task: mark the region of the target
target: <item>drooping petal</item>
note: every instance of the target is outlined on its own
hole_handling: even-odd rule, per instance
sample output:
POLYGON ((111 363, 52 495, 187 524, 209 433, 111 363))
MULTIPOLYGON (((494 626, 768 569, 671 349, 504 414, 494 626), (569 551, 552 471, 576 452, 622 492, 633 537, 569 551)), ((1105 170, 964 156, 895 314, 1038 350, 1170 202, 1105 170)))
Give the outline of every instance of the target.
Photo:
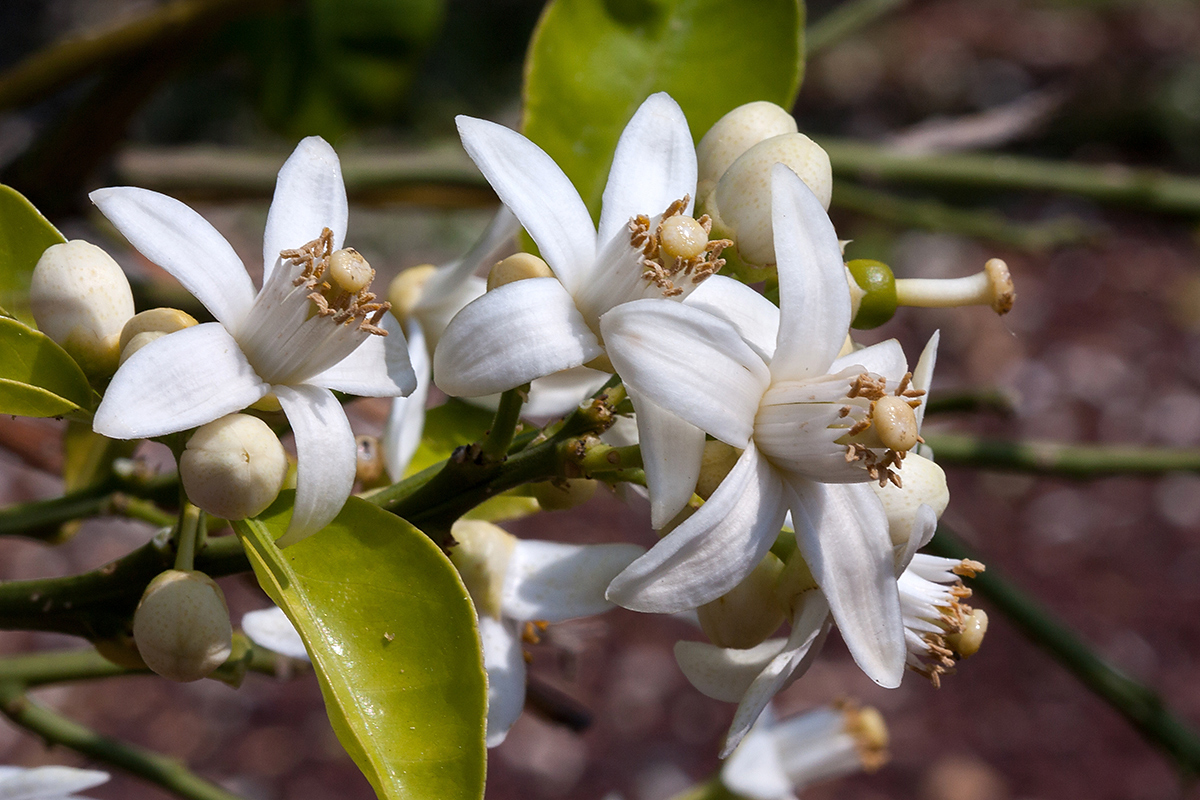
POLYGON ((669 300, 640 300, 613 308, 600 321, 608 355, 624 381, 638 393, 731 446, 743 448, 749 443, 758 406, 771 376, 764 362, 742 339, 731 325, 700 310, 669 300))
POLYGON ((381 447, 388 476, 394 482, 402 479, 422 437, 425 417, 425 407, 431 382, 431 365, 421 326, 413 319, 407 325, 409 355, 416 378, 416 389, 406 397, 397 397, 393 402, 381 436, 381 447))
POLYGON ((107 772, 52 765, 32 768, 5 767, 0 776, 0 798, 7 800, 70 800, 67 796, 105 783, 111 778, 107 772))
POLYGON ((284 548, 317 532, 334 519, 341 510, 352 489, 356 471, 356 447, 353 433, 341 405, 328 389, 302 384, 294 387, 272 386, 294 433, 297 456, 297 483, 294 507, 287 531, 275 543, 284 548))
POLYGON ((385 337, 370 335, 353 351, 339 362, 312 377, 308 383, 333 390, 365 397, 390 397, 407 396, 416 389, 418 379, 410 360, 409 347, 399 323, 392 314, 386 314, 379 325, 389 334, 385 337))
POLYGON ((934 332, 921 354, 913 371, 913 388, 927 393, 922 398, 921 404, 915 411, 918 428, 919 429, 923 421, 937 355, 937 350, 940 339, 940 330, 934 332))
POLYGON ((673 519, 690 500, 695 490, 702 466, 705 438, 703 431, 671 413, 627 387, 630 398, 633 403, 647 486, 650 498, 652 528, 660 529, 673 519))
POLYGON ((721 648, 706 642, 688 641, 677 642, 674 648, 676 660, 685 676, 696 689, 706 696, 725 702, 739 702, 754 680, 771 661, 786 645, 786 639, 774 637, 748 649, 721 648))
POLYGON ((161 337, 135 352, 118 371, 109 385, 93 420, 94 431, 116 439, 147 438, 193 428, 242 409, 264 396, 270 389, 253 370, 235 341, 220 323, 205 323, 161 337))
POLYGON ((574 291, 583 281, 596 256, 596 234, 591 218, 576 189, 551 157, 519 133, 491 122, 459 115, 456 120, 464 147, 504 204, 510 207, 538 246, 542 256, 569 291, 574 291))
POLYGON ((333 148, 320 136, 311 136, 301 140, 279 171, 265 227, 263 247, 264 284, 278 264, 280 251, 297 248, 319 237, 326 226, 332 231, 334 250, 341 249, 346 234, 348 219, 348 202, 339 159, 333 148))
POLYGON ((608 599, 632 610, 659 613, 672 613, 696 607, 723 595, 743 580, 763 558, 779 533, 786 511, 781 480, 775 470, 750 443, 725 479, 702 507, 613 580, 608 589, 608 599))
POLYGON ((601 354, 602 350, 563 286, 554 278, 537 278, 514 282, 497 288, 474 301, 456 315, 444 331, 434 355, 434 383, 448 395, 471 397, 504 391, 558 371, 579 366, 601 354))
POLYGON ((886 378, 889 390, 894 389, 907 370, 907 361, 902 348, 897 340, 890 339, 883 342, 868 346, 850 353, 835 360, 829 370, 830 373, 836 373, 854 366, 860 367, 866 371, 886 378))
POLYGON ((796 674, 805 657, 817 641, 829 612, 829 606, 821 592, 811 591, 805 599, 799 615, 793 622, 787 643, 755 679, 741 700, 719 756, 724 758, 736 747, 770 701, 796 674))
POLYGON ((779 749, 771 729, 771 708, 769 704, 763 711, 759 720, 745 736, 741 743, 722 764, 720 772, 721 782, 736 795, 751 800, 792 800, 795 796, 792 783, 784 768, 779 749))
POLYGON ((663 213, 670 204, 687 196, 691 199, 683 213, 691 214, 697 179, 697 163, 695 149, 686 118, 677 102, 663 91, 646 98, 626 126, 617 144, 603 198, 597 241, 602 246, 622 231, 632 218, 640 214, 650 217, 663 213))
POLYGON ((510 558, 502 591, 501 609, 504 616, 519 620, 540 620, 556 622, 603 613, 614 606, 604 598, 605 589, 614 577, 645 552, 644 548, 631 544, 576 545, 537 540, 518 540, 510 558))
POLYGON ((308 661, 310 658, 301 637, 282 609, 276 606, 253 611, 243 614, 241 625, 243 632, 255 644, 290 658, 308 661))
POLYGON ((902 678, 906 653, 892 548, 886 517, 881 503, 869 486, 862 484, 826 485, 796 477, 786 482, 799 547, 816 581, 827 599, 840 632, 857 664, 875 682, 887 688, 898 686, 902 678))
POLYGON ((708 312, 730 323, 747 343, 769 364, 774 353, 779 331, 779 309, 762 295, 750 287, 736 280, 715 274, 704 281, 683 300, 685 304, 708 312))
POLYGON ((846 273, 836 233, 822 204, 795 173, 782 164, 772 168, 772 220, 779 281, 781 318, 777 349, 771 364, 772 376, 777 380, 811 377, 826 373, 842 347, 850 325, 850 299, 846 273))
POLYGON ((488 699, 486 744, 488 748, 496 747, 504 741, 509 730, 519 717, 523 709, 526 685, 526 666, 514 622, 481 615, 479 619, 479 630, 485 667, 488 679, 488 699))
POLYGON ((112 187, 93 191, 88 197, 141 254, 171 274, 228 329, 235 330, 249 311, 256 292, 243 264, 232 247, 215 228, 195 211, 181 202, 160 193, 133 187, 112 187))

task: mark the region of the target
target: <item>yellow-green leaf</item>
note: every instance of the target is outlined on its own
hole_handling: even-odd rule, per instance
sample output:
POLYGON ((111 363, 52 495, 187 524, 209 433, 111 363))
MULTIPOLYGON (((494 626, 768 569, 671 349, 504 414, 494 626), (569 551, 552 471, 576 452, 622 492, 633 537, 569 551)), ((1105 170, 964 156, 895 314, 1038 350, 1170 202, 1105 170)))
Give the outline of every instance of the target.
POLYGON ((490 427, 494 415, 490 411, 451 397, 445 404, 427 411, 421 441, 406 471, 406 477, 417 473, 449 457, 456 448, 479 441, 490 427))
POLYGON ((39 258, 48 246, 66 241, 60 232, 20 193, 5 185, 0 185, 0 306, 16 317, 32 325, 33 320, 29 310, 28 295, 32 272, 39 258))
POLYGON ((656 91, 667 91, 681 105, 696 141, 726 112, 749 101, 767 100, 791 109, 803 77, 803 0, 555 0, 547 6, 530 45, 526 68, 524 134, 551 155, 575 185, 595 217, 619 134, 642 101, 656 91))
POLYGON ((409 523, 353 496, 337 518, 319 533, 281 551, 273 542, 285 531, 294 493, 287 492, 259 518, 234 523, 262 588, 282 608, 299 631, 312 658, 331 723, 341 742, 382 799, 473 800, 484 795, 486 684, 473 606, 456 570, 439 548, 409 523))
POLYGON ((0 414, 36 417, 60 416, 81 408, 92 409, 93 393, 85 375, 73 359, 58 345, 45 335, 12 318, 0 317, 0 414))

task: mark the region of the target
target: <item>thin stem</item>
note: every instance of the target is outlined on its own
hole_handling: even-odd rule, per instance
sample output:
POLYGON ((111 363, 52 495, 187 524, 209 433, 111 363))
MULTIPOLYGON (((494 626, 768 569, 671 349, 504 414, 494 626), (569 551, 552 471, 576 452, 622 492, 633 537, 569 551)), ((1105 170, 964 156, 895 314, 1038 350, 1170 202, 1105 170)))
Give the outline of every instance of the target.
MULTIPOLYGON (((1072 673, 1089 689, 1119 712, 1147 740, 1170 755, 1181 769, 1190 774, 1200 773, 1200 738, 1194 730, 1164 707, 1162 699, 1153 691, 1125 675, 1101 658, 1036 600, 1006 580, 990 563, 987 571, 966 582, 1015 624, 1026 636, 1072 673)), ((948 558, 982 560, 943 524, 926 551, 948 558)))
POLYGON ((1115 164, 1100 166, 997 154, 953 154, 919 155, 899 153, 877 144, 834 138, 822 138, 819 142, 829 155, 834 173, 839 176, 907 183, 940 184, 1001 189, 1060 192, 1081 195, 1098 201, 1137 206, 1150 210, 1192 215, 1200 214, 1200 179, 1177 176, 1153 169, 1137 169, 1115 164))
POLYGON ((1200 471, 1200 449, 1131 446, 1123 445, 1074 445, 1042 441, 1008 441, 982 438, 965 434, 941 434, 925 433, 925 438, 942 465, 1016 471, 1083 479, 1123 473, 1156 474, 1173 471, 1200 471))
MULTIPOLYGON (((15 682, 30 688, 62 682, 99 679, 129 675, 151 674, 149 669, 132 669, 120 666, 110 661, 93 648, 47 651, 0 658, 0 682, 15 682)), ((235 652, 219 670, 242 671, 248 670, 275 676, 278 654, 258 646, 239 633, 236 637, 245 645, 244 649, 235 648, 235 652)), ((218 678, 218 672, 210 677, 218 678)))
POLYGON ((203 519, 203 512, 197 507, 189 502, 185 502, 182 509, 178 536, 176 546, 176 556, 173 569, 181 571, 192 571, 198 531, 203 519))
POLYGON ((837 44, 904 4, 906 0, 850 0, 829 12, 808 27, 805 37, 806 51, 806 58, 810 60, 820 52, 837 44))
POLYGON ((174 503, 178 478, 174 474, 141 481, 129 481, 113 480, 100 485, 80 489, 55 498, 18 504, 0 510, 0 535, 18 535, 41 540, 53 541, 59 536, 59 526, 71 520, 110 513, 144 519, 158 525, 173 524, 175 517, 164 512, 153 514, 149 509, 153 506, 132 501, 132 497, 136 496, 147 500, 174 503))
POLYGON ((529 384, 502 392, 492 425, 480 445, 480 456, 484 462, 497 463, 504 461, 511 444, 519 422, 521 409, 528 396, 529 384))
POLYGON ((1006 416, 1015 413, 1015 401, 1012 394, 1002 389, 983 389, 952 392, 940 392, 926 402, 926 416, 943 413, 992 411, 1006 416))
POLYGON ((65 746, 93 759, 124 769, 171 792, 190 800, 243 800, 236 796, 192 773, 181 762, 113 738, 106 737, 70 719, 60 715, 34 702, 24 695, 25 687, 21 683, 11 682, 0 683, 0 711, 14 723, 36 734, 48 742, 65 746))

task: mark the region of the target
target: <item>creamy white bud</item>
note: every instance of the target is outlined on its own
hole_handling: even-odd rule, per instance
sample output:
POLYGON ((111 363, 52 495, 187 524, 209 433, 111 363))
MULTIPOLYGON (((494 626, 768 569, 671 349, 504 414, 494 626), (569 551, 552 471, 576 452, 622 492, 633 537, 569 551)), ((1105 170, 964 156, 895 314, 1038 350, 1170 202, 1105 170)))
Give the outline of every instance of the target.
POLYGON ((207 676, 228 658, 232 650, 232 629, 226 604, 219 586, 207 575, 194 571, 167 570, 156 577, 146 589, 134 615, 133 631, 139 654, 149 668, 161 676, 180 682, 195 681, 207 676))
POLYGON ((538 256, 526 253, 516 253, 495 264, 489 272, 486 285, 488 292, 500 286, 522 280, 532 278, 553 277, 554 273, 546 262, 538 256))
POLYGON ((713 235, 734 239, 740 258, 749 263, 759 265, 775 264, 775 258, 771 217, 771 170, 776 163, 783 163, 794 171, 816 196, 825 208, 829 208, 832 192, 832 173, 829 158, 822 148, 803 134, 793 133, 767 139, 753 146, 735 161, 720 179, 715 190, 710 194, 702 210, 713 218, 713 235))
POLYGON ((408 320, 420 299, 426 284, 436 271, 437 267, 431 264, 425 264, 406 269, 397 275, 392 281, 388 289, 388 301, 391 305, 391 312, 402 324, 408 320))
POLYGON ((724 480, 742 455, 742 451, 720 441, 705 441, 700 474, 697 481, 696 492, 701 498, 707 500, 724 480))
POLYGON ((770 552, 737 587, 720 597, 696 609, 702 629, 714 645, 727 648, 748 649, 761 643, 779 628, 785 617, 785 610, 778 596, 777 585, 784 568, 783 562, 770 552))
POLYGON ((496 525, 479 520, 459 520, 452 526, 451 534, 456 543, 450 550, 450 558, 458 570, 479 614, 500 619, 504 581, 517 539, 496 525))
POLYGON ((180 478, 190 501, 205 511, 225 519, 242 519, 258 514, 274 501, 282 487, 288 466, 286 454, 277 437, 261 419, 244 414, 231 414, 199 427, 189 440, 180 460, 180 478))
POLYGON ((948 505, 949 495, 945 474, 941 467, 932 461, 909 451, 904 461, 902 469, 903 487, 896 487, 891 481, 882 487, 876 482, 869 482, 882 502, 888 518, 890 536, 894 545, 901 545, 907 542, 912 530, 918 507, 923 504, 930 506, 939 518, 948 505))
POLYGON ((797 123, 788 111, 770 101, 756 101, 737 107, 720 118, 701 139, 696 149, 698 168, 698 197, 703 198, 710 192, 725 172, 740 156, 757 143, 776 136, 797 132, 797 123))
POLYGON ((142 333, 155 332, 166 334, 197 325, 197 320, 189 314, 178 309, 163 307, 158 307, 138 313, 128 320, 123 327, 120 334, 120 346, 123 358, 127 358, 125 351, 127 346, 135 336, 142 333))
POLYGON ((122 365, 136 352, 152 342, 168 334, 161 331, 145 331, 134 335, 127 343, 122 345, 119 362, 118 366, 122 365))
POLYGON ((65 349, 91 378, 109 377, 118 367, 121 329, 134 314, 134 303, 129 282, 118 264, 102 249, 86 241, 74 240, 47 248, 37 263, 31 279, 30 296, 31 311, 40 330, 65 349))

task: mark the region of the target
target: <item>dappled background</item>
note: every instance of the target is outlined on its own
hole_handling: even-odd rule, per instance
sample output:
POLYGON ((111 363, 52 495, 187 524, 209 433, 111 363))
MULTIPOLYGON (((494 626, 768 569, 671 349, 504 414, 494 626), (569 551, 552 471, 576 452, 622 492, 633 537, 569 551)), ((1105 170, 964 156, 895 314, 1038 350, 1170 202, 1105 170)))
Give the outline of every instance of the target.
MULTIPOLYGON (((130 182, 185 196, 228 237, 253 270, 274 173, 298 137, 316 132, 330 139, 346 162, 352 202, 349 239, 387 279, 405 267, 456 258, 486 224, 495 201, 457 148, 452 116, 465 112, 517 126, 522 56, 542 4, 515 0, 311 0, 306 3, 10 0, 0 5, 0 68, 11 68, 52 41, 143 20, 169 6, 195 12, 153 45, 114 57, 102 76, 21 85, 0 74, 0 179, 26 193, 69 237, 88 237, 111 251, 136 279, 139 304, 186 301, 85 204, 88 189, 130 182), (372 184, 349 164, 401 176, 372 184)), ((835 187, 833 217, 852 257, 880 257, 902 277, 952 277, 977 272, 989 256, 1007 259, 1017 284, 1017 307, 1003 319, 981 308, 901 312, 862 341, 898 337, 913 356, 935 328, 943 332, 934 399, 970 394, 959 407, 930 417, 926 432, 1020 439, 1200 447, 1200 257, 1195 236, 1200 207, 1165 214, 1148 194, 1119 206, 1072 194, 977 187, 963 182, 877 181, 859 174, 856 184, 835 187)), ((795 111, 802 130, 820 141, 853 137, 925 154, 978 149, 1097 165, 1120 163, 1195 175, 1200 171, 1200 6, 1180 0, 1072 3, 1029 0, 914 0, 835 40, 819 40, 795 111)), ((944 519, 989 566, 1029 593, 1105 658, 1158 693, 1180 718, 1200 727, 1200 476, 1187 472, 1087 480, 968 468, 972 455, 946 450, 952 501, 944 519)), ((892 761, 876 773, 812 788, 803 796, 945 800, 1087 797, 1144 800, 1191 796, 1170 760, 1019 632, 985 599, 992 623, 982 651, 936 689, 913 673, 893 692, 871 685, 835 640, 807 676, 777 698, 785 714, 849 695, 881 709, 890 727, 892 761)), ((601 798, 615 789, 631 800, 659 800, 709 776, 734 707, 704 698, 687 684, 670 654, 674 640, 698 635, 684 622, 617 610, 598 618, 554 626, 536 647, 529 711, 489 759, 488 798, 601 798)), ((195 771, 250 799, 368 798, 373 794, 333 737, 312 675, 281 676, 250 675, 239 691, 212 680, 178 686, 149 675, 38 690, 37 698, 97 729, 187 760, 195 771)), ((147 541, 153 531, 143 524, 112 519, 92 522, 64 546, 0 539, 0 579, 64 575, 96 567, 147 541)), ((61 492, 58 422, 0 418, 0 501, 8 503, 61 492)), ((518 535, 576 542, 652 541, 646 507, 599 492, 588 506, 511 523, 518 535)), ((81 759, 1 723, 0 764, 82 763, 81 759)), ((78 646, 82 642, 50 634, 0 633, 0 653, 78 646)), ((234 616, 268 603, 250 577, 221 579, 234 616)), ((166 798, 158 788, 116 775, 95 798, 166 798)), ((352 404, 356 433, 379 433, 388 406, 380 400, 352 404)), ((808 11, 815 24, 841 4, 816 1, 808 11)), ((754 47, 754 42, 713 42, 714 47, 754 47)))

